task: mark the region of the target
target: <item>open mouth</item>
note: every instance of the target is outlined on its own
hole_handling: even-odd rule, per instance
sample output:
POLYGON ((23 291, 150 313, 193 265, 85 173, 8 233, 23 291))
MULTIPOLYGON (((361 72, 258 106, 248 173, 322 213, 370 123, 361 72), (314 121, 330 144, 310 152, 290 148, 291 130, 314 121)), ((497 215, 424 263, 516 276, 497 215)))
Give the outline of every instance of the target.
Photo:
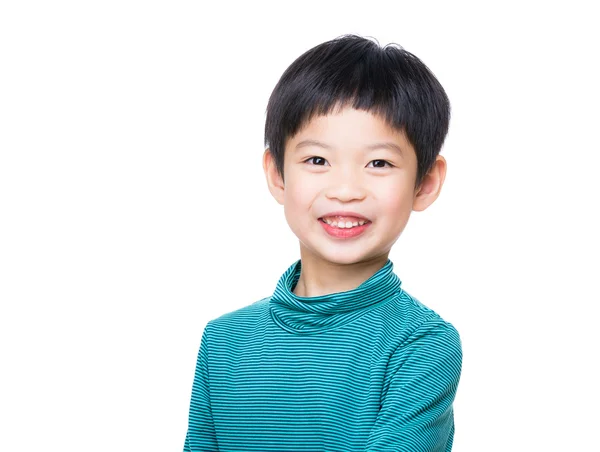
POLYGON ((335 227, 333 224, 326 222, 322 217, 318 220, 325 224, 333 228, 342 229, 349 229, 358 228, 369 224, 372 222, 369 220, 364 220, 363 224, 358 223, 355 225, 356 224, 347 221, 343 227, 341 227, 336 223, 335 227))
POLYGON ((319 218, 320 223, 321 223, 324 230, 330 237, 337 239, 351 239, 356 238, 360 236, 369 228, 371 224, 371 220, 367 220, 362 224, 358 224, 354 227, 354 223, 345 223, 350 225, 347 227, 338 227, 337 224, 335 226, 326 222, 323 218, 319 218))

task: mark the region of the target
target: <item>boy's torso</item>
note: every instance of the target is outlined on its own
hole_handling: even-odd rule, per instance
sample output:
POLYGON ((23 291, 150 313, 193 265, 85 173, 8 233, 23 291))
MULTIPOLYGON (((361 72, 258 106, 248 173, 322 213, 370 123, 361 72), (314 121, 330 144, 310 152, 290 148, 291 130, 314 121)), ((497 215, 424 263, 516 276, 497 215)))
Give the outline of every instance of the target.
POLYGON ((268 450, 270 446, 288 450, 363 450, 377 416, 391 376, 386 371, 390 357, 410 336, 424 322, 444 322, 438 315, 402 290, 388 302, 366 312, 355 320, 334 329, 315 334, 293 334, 279 327, 272 319, 268 298, 210 321, 208 325, 208 366, 211 407, 220 450, 268 450))

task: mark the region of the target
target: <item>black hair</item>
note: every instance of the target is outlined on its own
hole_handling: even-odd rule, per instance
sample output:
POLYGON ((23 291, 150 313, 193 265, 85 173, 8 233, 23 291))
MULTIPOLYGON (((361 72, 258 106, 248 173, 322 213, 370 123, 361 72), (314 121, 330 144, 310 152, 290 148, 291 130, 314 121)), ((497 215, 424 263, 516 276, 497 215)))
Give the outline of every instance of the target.
POLYGON ((350 33, 317 45, 300 56, 282 74, 269 99, 266 114, 264 144, 269 147, 280 175, 283 179, 284 150, 287 140, 293 136, 316 115, 326 115, 331 113, 335 107, 350 106, 355 109, 368 111, 381 117, 393 128, 404 132, 415 150, 418 163, 415 189, 433 165, 447 135, 450 117, 450 102, 442 86, 426 65, 416 56, 394 43, 381 47, 377 42, 350 33))

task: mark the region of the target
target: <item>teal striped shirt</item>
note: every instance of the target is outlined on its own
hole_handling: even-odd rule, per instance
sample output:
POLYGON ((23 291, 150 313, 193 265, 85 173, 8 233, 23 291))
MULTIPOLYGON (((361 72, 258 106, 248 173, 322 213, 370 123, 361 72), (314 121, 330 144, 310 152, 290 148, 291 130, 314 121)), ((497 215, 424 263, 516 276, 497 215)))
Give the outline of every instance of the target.
POLYGON ((293 293, 301 272, 301 260, 296 261, 284 272, 271 296, 209 321, 203 331, 195 370, 184 451, 378 451, 451 451, 454 433, 453 402, 461 374, 462 354, 460 336, 454 327, 401 288, 401 281, 393 270, 393 263, 389 258, 383 267, 355 289, 314 297, 300 297, 293 293))

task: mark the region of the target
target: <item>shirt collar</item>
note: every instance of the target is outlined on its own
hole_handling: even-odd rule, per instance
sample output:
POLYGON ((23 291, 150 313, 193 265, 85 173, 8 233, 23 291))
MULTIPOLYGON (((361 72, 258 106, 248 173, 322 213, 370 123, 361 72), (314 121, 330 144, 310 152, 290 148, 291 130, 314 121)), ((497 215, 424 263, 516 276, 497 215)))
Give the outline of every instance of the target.
POLYGON ((357 287, 351 290, 312 297, 300 297, 292 292, 300 278, 301 268, 301 259, 295 262, 283 273, 278 282, 269 304, 271 314, 274 321, 282 328, 292 333, 301 334, 313 334, 322 332, 338 327, 355 319, 377 305, 401 291, 401 280, 393 271, 393 263, 389 258, 385 265, 369 278, 357 287))

